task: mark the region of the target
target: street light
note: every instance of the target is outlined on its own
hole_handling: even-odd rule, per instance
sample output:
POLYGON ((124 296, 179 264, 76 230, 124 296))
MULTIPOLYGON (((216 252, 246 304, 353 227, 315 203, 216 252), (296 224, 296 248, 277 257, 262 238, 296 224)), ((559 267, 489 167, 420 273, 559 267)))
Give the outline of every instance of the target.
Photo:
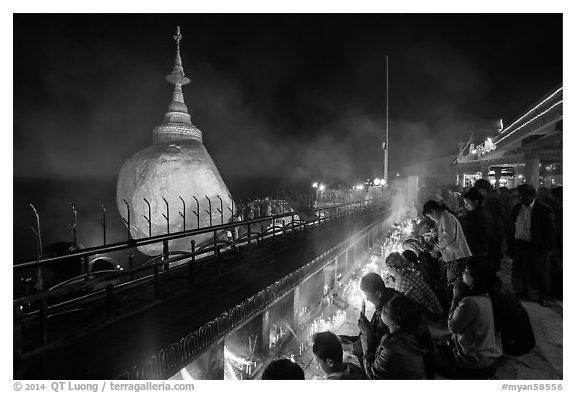
POLYGON ((325 185, 321 184, 320 184, 318 188, 320 191, 324 191, 325 187, 325 185))
POLYGON ((379 178, 375 178, 373 182, 375 186, 379 186, 381 184, 381 180, 379 178))

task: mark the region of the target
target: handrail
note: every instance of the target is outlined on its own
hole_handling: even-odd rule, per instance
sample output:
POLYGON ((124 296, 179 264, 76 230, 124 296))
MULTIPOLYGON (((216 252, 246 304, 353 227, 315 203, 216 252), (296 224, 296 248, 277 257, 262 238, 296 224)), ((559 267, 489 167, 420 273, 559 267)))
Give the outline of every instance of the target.
MULTIPOLYGON (((215 252, 216 248, 221 249, 230 248, 224 253, 232 251, 230 243, 224 242, 227 246, 219 247, 215 244, 205 243, 205 248, 201 247, 192 252, 178 251, 171 251, 170 255, 179 254, 166 260, 161 260, 164 254, 158 255, 145 262, 141 265, 128 270, 116 271, 116 274, 111 274, 106 278, 119 278, 128 277, 140 272, 149 270, 182 260, 194 257, 196 262, 201 261, 207 258, 211 257, 210 253, 215 252), (195 258, 202 255, 207 255, 199 259, 195 258)), ((84 273, 83 274, 73 277, 44 291, 12 300, 15 306, 32 302, 58 295, 61 290, 67 283, 72 283, 88 276, 84 273)), ((48 310, 59 308, 68 304, 74 301, 83 300, 100 295, 102 291, 98 290, 89 294, 85 294, 74 299, 67 300, 63 302, 47 306, 48 310)), ((150 274, 145 276, 119 283, 115 287, 120 288, 150 279, 154 275, 150 274)), ((247 225, 254 222, 266 221, 270 221, 272 217, 277 218, 280 216, 269 216, 265 218, 239 222, 235 225, 247 225)), ((270 232, 261 234, 256 232, 252 233, 253 237, 265 236, 264 238, 273 237, 277 231, 270 232)), ((237 244, 232 243, 232 245, 240 246, 249 244, 248 239, 236 239, 237 244)), ((291 224, 286 226, 286 229, 296 229, 295 220, 291 224)), ((298 220, 298 227, 306 224, 302 220, 298 220)), ((316 209, 319 210, 324 210, 337 206, 330 206, 316 209)), ((69 258, 74 255, 68 255, 57 258, 64 259, 69 258)), ((29 316, 36 314, 37 310, 25 314, 29 316)), ((321 222, 327 219, 319 217, 317 222, 321 222)), ((293 212, 286 214, 291 215, 297 214, 293 212)), ((338 216, 345 213, 347 212, 342 212, 338 216)))
MULTIPOLYGON (((291 212, 254 219, 222 224, 201 228, 137 239, 106 245, 83 249, 66 255, 50 257, 39 259, 31 259, 27 262, 20 263, 13 266, 14 271, 40 267, 48 264, 52 262, 64 260, 76 257, 80 257, 91 256, 104 253, 123 250, 180 238, 214 232, 262 222, 286 217, 297 216, 298 212, 291 212)), ((368 199, 366 200, 353 202, 316 208, 314 212, 361 204, 363 205, 370 202, 374 201, 374 199, 368 199)))
MULTIPOLYGON (((17 320, 28 319, 39 315, 46 319, 51 312, 81 301, 90 300, 97 300, 107 294, 108 289, 117 290, 133 288, 137 290, 143 282, 153 280, 157 283, 158 278, 157 269, 175 262, 186 259, 190 259, 188 265, 216 256, 220 250, 225 250, 224 253, 234 252, 234 246, 250 245, 249 239, 239 238, 232 242, 225 242, 207 243, 208 248, 200 248, 196 249, 193 244, 191 252, 175 251, 169 252, 172 256, 167 260, 160 260, 166 253, 152 258, 155 262, 141 265, 130 269, 103 274, 84 273, 46 290, 13 300, 14 310, 20 314, 17 320), (87 288, 98 283, 99 279, 94 276, 103 276, 107 280, 119 280, 109 288, 99 288, 95 285, 91 293, 79 293, 74 297, 52 304, 46 304, 47 299, 70 293, 71 289, 66 287, 67 284, 78 284, 87 288), (39 301, 43 302, 41 309, 24 312, 20 306, 39 301), (154 270, 154 274, 150 273, 133 279, 135 273, 154 270), (202 255, 206 257, 196 258, 202 255)), ((343 216, 358 210, 339 209, 344 206, 363 205, 372 200, 349 203, 317 208, 317 212, 325 210, 335 209, 336 213, 326 217, 318 217, 316 221, 309 223, 293 219, 290 225, 279 226, 260 234, 254 234, 262 240, 272 238, 279 232, 285 233, 289 230, 293 231, 308 224, 315 225, 334 218, 343 216)), ((283 214, 211 227, 202 229, 207 232, 229 227, 248 226, 265 221, 281 220, 286 217, 295 216, 295 212, 283 214)), ((42 261, 44 266, 52 261, 70 258, 75 255, 67 255, 42 261)), ((94 250, 84 250, 77 255, 83 255, 85 260, 94 250)), ((187 266, 183 264, 174 268, 175 271, 187 266)), ((199 231, 189 231, 179 236, 190 236, 189 233, 199 231)), ((31 267, 38 267, 37 261, 31 267)))

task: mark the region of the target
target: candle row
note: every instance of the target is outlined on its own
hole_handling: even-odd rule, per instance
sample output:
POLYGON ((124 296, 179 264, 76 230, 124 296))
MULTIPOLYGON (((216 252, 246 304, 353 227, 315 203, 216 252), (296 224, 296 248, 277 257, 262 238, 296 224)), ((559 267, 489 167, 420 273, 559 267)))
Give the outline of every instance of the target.
POLYGON ((314 320, 311 325, 309 329, 309 339, 311 339, 317 332, 330 331, 336 330, 339 327, 345 322, 346 318, 346 311, 338 310, 336 314, 331 316, 328 320, 325 320, 323 314, 319 317, 314 320))

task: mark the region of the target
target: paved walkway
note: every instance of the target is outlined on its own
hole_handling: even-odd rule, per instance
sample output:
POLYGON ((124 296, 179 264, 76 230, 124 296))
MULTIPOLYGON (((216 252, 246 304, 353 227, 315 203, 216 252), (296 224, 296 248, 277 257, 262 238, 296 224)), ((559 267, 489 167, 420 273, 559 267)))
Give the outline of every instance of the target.
MULTIPOLYGON (((561 301, 554 299, 551 308, 544 308, 535 300, 521 301, 529 314, 536 340, 536 347, 529 354, 519 357, 510 357, 506 356, 501 359, 501 365, 493 379, 502 379, 517 380, 532 379, 537 380, 544 379, 555 380, 563 378, 563 307, 561 301)), ((510 287, 510 272, 512 260, 503 258, 501 267, 500 276, 505 286, 510 287)))

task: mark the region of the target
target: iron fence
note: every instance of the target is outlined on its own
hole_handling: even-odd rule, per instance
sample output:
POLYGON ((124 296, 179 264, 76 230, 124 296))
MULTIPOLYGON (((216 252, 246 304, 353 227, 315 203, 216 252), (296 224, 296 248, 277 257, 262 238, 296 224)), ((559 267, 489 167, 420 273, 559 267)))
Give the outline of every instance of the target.
MULTIPOLYGON (((219 274, 221 256, 237 252, 244 246, 258 245, 266 240, 296 232, 351 213, 363 210, 376 201, 368 200, 334 204, 313 209, 318 218, 312 222, 305 222, 283 201, 269 200, 282 204, 282 213, 258 218, 226 223, 221 219, 219 224, 203 228, 188 229, 171 233, 169 229, 170 211, 168 203, 164 198, 166 209, 164 216, 167 222, 166 233, 154 236, 149 232, 148 238, 130 239, 123 242, 107 244, 106 233, 106 210, 102 203, 103 245, 75 251, 63 256, 42 257, 42 240, 39 215, 32 204, 37 223, 33 230, 37 238, 38 258, 13 266, 14 272, 35 271, 68 260, 82 260, 82 273, 56 285, 17 298, 13 301, 14 315, 14 340, 15 352, 20 355, 27 351, 48 345, 48 320, 66 315, 91 312, 104 313, 109 321, 121 316, 121 304, 142 290, 151 288, 154 302, 159 299, 162 281, 168 274, 182 272, 186 267, 189 271, 186 288, 194 285, 194 265, 201 261, 214 260, 219 274), (134 253, 128 255, 128 270, 108 270, 97 272, 90 272, 90 258, 107 253, 133 250, 141 246, 162 242, 163 252, 152 257, 139 266, 134 266, 134 253), (189 250, 170 250, 169 241, 208 233, 212 235, 212 239, 200 245, 191 239, 189 250), (22 327, 24 323, 38 327, 39 335, 29 347, 25 348, 22 327), (233 236, 223 236, 227 231, 233 236)), ((76 244, 78 232, 76 208, 71 200, 70 204, 74 210, 74 223, 70 223, 76 244)), ((185 202, 180 216, 185 221, 185 202)), ((223 204, 218 211, 223 218, 223 204)), ((129 213, 125 223, 130 227, 129 213)), ((200 216, 199 204, 195 216, 200 216)), ((236 206, 232 204, 232 214, 236 206)), ((206 212, 212 214, 210 207, 206 212)), ((148 210, 148 219, 152 218, 148 210)))
POLYGON ((201 327, 168 346, 139 364, 133 366, 123 373, 117 376, 116 379, 167 379, 176 373, 183 367, 221 341, 227 336, 242 327, 252 319, 263 312, 290 292, 294 291, 297 286, 307 279, 315 274, 359 244, 368 238, 368 243, 372 242, 376 232, 384 229, 382 222, 376 222, 350 238, 339 243, 295 271, 279 280, 208 322, 201 327))

